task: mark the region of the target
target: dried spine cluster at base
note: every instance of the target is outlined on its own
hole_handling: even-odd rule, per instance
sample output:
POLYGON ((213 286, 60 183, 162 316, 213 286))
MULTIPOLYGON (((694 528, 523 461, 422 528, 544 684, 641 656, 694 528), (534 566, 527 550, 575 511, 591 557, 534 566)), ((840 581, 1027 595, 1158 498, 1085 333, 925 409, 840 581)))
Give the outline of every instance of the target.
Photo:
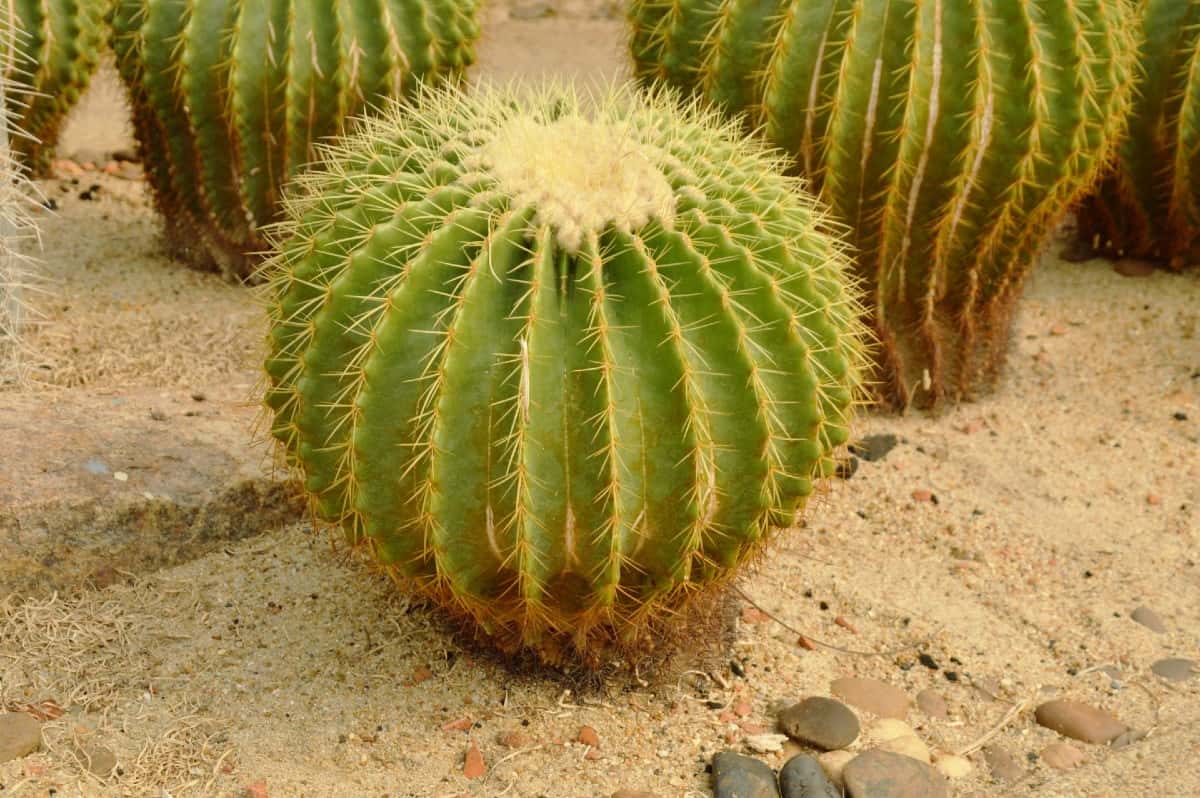
POLYGON ((0 45, 5 51, 3 72, 9 81, 9 111, 14 123, 25 134, 10 139, 10 146, 17 160, 36 177, 47 173, 62 124, 87 87, 97 67, 106 36, 104 21, 110 0, 9 0, 0 5, 0 45))
POLYGON ((1004 357, 1014 301, 1052 226, 1090 183, 1110 153, 1129 102, 1134 45, 1126 0, 924 0, 633 0, 631 49, 639 78, 681 86, 746 117, 774 143, 793 154, 800 169, 849 229, 879 346, 881 400, 896 407, 969 397, 992 384, 1004 357))
POLYGON ((529 97, 493 88, 469 98, 455 92, 423 93, 414 105, 372 122, 330 153, 323 170, 301 177, 286 220, 276 231, 279 252, 265 267, 271 304, 268 404, 274 433, 302 473, 318 514, 366 546, 395 575, 474 624, 505 650, 530 648, 549 661, 599 661, 615 649, 645 647, 645 638, 760 550, 773 528, 789 526, 820 477, 831 473, 859 387, 864 335, 846 258, 815 205, 759 146, 693 108, 680 110, 674 99, 623 93, 586 102, 556 88, 529 97), (551 146, 546 136, 569 129, 577 138, 551 146))
POLYGON ((1137 73, 1137 90, 1127 131, 1112 169, 1078 211, 1080 243, 1096 253, 1158 260, 1175 269, 1200 262, 1200 0, 1138 0, 1141 53, 1137 73))
POLYGON ((474 0, 391 0, 311 2, 289 0, 116 0, 112 34, 120 72, 130 94, 135 129, 149 181, 165 222, 168 241, 175 254, 195 266, 243 278, 253 271, 266 244, 261 229, 277 219, 283 187, 292 175, 315 159, 317 141, 341 133, 352 118, 372 112, 407 94, 422 81, 458 76, 473 60, 473 44, 478 35, 474 0))

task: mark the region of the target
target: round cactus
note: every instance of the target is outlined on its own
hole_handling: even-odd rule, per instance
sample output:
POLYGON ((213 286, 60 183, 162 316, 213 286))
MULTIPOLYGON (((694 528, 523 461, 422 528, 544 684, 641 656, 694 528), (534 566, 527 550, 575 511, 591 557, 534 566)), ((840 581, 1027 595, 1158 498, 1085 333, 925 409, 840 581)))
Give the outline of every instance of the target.
POLYGON ((1090 183, 1109 153, 1128 106, 1134 49, 1126 0, 985 0, 963 3, 946 0, 832 0, 741 2, 718 0, 633 0, 631 48, 639 78, 672 83, 738 113, 796 159, 797 165, 849 230, 879 347, 881 400, 897 408, 968 398, 991 385, 1003 361, 1014 302, 1053 224, 1090 183))
POLYGON ((9 100, 15 123, 25 134, 14 138, 10 145, 16 157, 36 176, 47 173, 62 124, 87 87, 97 66, 106 35, 104 22, 109 0, 11 0, 0 6, 0 45, 11 54, 3 60, 12 91, 9 100))
POLYGON ((818 478, 831 472, 858 389, 864 330, 842 250, 814 204, 764 149, 694 108, 680 110, 673 98, 623 92, 585 102, 552 87, 531 97, 494 89, 470 98, 453 91, 423 91, 414 104, 373 122, 331 153, 323 170, 304 175, 277 232, 278 252, 265 266, 271 303, 267 404, 273 413, 272 431, 301 470, 318 515, 366 546, 397 577, 468 619, 504 649, 532 648, 548 661, 605 659, 604 653, 634 645, 753 556, 776 527, 789 526, 818 478))
POLYGON ((15 71, 9 68, 15 55, 13 49, 0 50, 0 388, 12 382, 20 382, 22 375, 19 346, 21 329, 27 310, 22 291, 31 281, 24 247, 31 239, 36 240, 37 230, 28 212, 34 195, 26 177, 26 170, 17 161, 11 145, 22 135, 16 126, 17 115, 11 111, 10 94, 23 93, 28 90, 13 82, 15 71))
POLYGON ((251 274, 266 243, 261 229, 277 217, 283 186, 294 173, 314 160, 316 141, 342 132, 349 120, 410 92, 418 82, 458 75, 473 59, 473 43, 478 34, 474 0, 387 0, 310 2, 299 0, 116 0, 112 38, 120 72, 130 94, 136 136, 173 253, 197 268, 217 270, 238 278, 251 274))
POLYGON ((1138 7, 1140 16, 1141 56, 1137 71, 1138 91, 1133 105, 1128 132, 1120 146, 1118 160, 1094 193, 1082 204, 1078 214, 1080 240, 1086 252, 1158 260, 1174 268, 1200 261, 1200 0, 1140 0, 1138 7))

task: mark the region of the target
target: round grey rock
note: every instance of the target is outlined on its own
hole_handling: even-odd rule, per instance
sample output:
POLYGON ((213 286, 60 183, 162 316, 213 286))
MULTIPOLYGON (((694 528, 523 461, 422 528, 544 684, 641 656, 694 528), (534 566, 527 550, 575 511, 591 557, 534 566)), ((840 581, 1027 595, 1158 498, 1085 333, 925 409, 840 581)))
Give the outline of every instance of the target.
POLYGON ((780 798, 774 771, 765 763, 760 760, 728 751, 715 754, 712 763, 712 774, 714 798, 780 798))
POLYGON ((1183 658, 1169 658, 1156 661, 1151 666, 1152 672, 1161 677, 1170 681, 1184 681, 1200 673, 1200 668, 1195 661, 1183 658))
POLYGON ((780 713, 778 719, 779 728, 793 738, 823 750, 831 750, 843 748, 853 743, 860 733, 860 724, 854 712, 841 702, 826 697, 809 697, 780 713))
POLYGON ((879 750, 870 750, 856 757, 847 764, 842 773, 847 795, 851 798, 949 798, 950 792, 947 780, 928 765, 905 755, 879 750))
POLYGON ((926 716, 936 719, 946 719, 949 714, 949 709, 946 701, 940 693, 930 687, 919 692, 916 697, 917 706, 926 716))
POLYGON ((1132 620, 1157 633, 1165 633, 1167 630, 1166 626, 1161 617, 1158 613, 1148 607, 1140 606, 1133 611, 1130 616, 1132 620))
POLYGON ((0 713, 0 763, 22 758, 40 749, 41 745, 41 724, 31 716, 23 713, 0 713))
POLYGON ((117 763, 116 757, 113 751, 101 745, 83 745, 75 748, 75 755, 81 766, 98 777, 108 777, 116 767, 117 763))
POLYGON ((791 758, 779 772, 779 782, 782 798, 841 798, 841 790, 829 780, 819 762, 812 756, 801 754, 791 758))

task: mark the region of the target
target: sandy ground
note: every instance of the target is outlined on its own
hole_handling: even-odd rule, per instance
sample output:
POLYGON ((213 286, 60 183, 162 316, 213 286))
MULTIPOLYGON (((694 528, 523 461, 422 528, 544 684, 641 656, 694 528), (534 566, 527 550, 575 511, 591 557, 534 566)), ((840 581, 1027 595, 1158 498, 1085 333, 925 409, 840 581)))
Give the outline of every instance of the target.
MULTIPOLYGON (((731 653, 744 677, 723 668, 646 685, 624 677, 595 692, 574 691, 552 674, 517 673, 461 644, 437 619, 302 523, 126 585, 54 600, 0 599, 0 705, 54 703, 66 713, 44 724, 45 751, 0 767, 4 796, 239 795, 262 784, 271 796, 607 796, 619 787, 644 788, 661 797, 707 796, 710 755, 773 725, 771 706, 778 699, 827 694, 830 680, 845 675, 875 676, 914 694, 934 686, 949 702, 950 717, 935 721, 914 709, 908 718, 931 747, 957 752, 986 737, 1028 766, 1024 778, 1001 786, 974 752, 975 773, 954 785, 956 795, 1200 795, 1200 678, 1169 684, 1147 670, 1162 656, 1200 657, 1200 400, 1200 272, 1122 278, 1104 261, 1067 265, 1049 254, 1031 279, 1015 330, 1007 377, 994 397, 937 417, 865 417, 860 433, 896 433, 898 448, 820 497, 802 528, 788 531, 743 588, 778 620, 836 648, 805 649, 791 628, 749 614, 731 653), (1150 736, 1122 750, 1086 745, 1084 765, 1065 773, 1049 769, 1035 754, 1058 737, 1013 708, 1054 694, 1101 706, 1150 736), (120 771, 106 780, 87 774, 72 751, 91 744, 115 751, 120 771), (489 766, 484 780, 463 778, 463 756, 474 743, 489 766), (1168 633, 1155 634, 1127 617, 1142 604, 1164 617, 1168 633), (735 723, 721 719, 725 709, 744 699, 752 712, 735 723), (574 741, 584 723, 599 732, 596 751, 574 741), (916 663, 918 652, 933 656, 941 671, 916 663), (913 498, 919 489, 935 494, 937 503, 913 498), (498 739, 520 731, 515 749, 498 739), (1089 669, 1116 666, 1118 678, 1089 669)), ((78 185, 54 179, 42 185, 61 210, 43 218, 47 324, 31 337, 38 391, 184 389, 229 397, 250 396, 263 328, 249 292, 165 261, 141 182, 88 175, 78 185), (78 198, 94 182, 101 187, 91 201, 78 198)), ((564 74, 586 82, 621 75, 620 22, 585 4, 545 18, 511 19, 504 4, 489 8, 479 75, 564 74)), ((63 150, 114 148, 125 137, 112 92, 91 98, 68 130, 63 150)))

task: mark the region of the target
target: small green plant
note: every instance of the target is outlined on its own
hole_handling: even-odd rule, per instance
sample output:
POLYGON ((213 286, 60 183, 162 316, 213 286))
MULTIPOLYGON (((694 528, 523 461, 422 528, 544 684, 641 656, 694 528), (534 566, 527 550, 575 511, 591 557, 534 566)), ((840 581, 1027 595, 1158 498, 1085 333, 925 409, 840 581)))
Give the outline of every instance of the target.
POLYGON ((1006 352, 1014 304, 1052 226, 1090 184, 1110 153, 1128 107, 1134 51, 1131 14, 1124 0, 923 0, 829 0, 738 2, 719 0, 633 0, 631 46, 638 77, 679 86, 739 114, 796 159, 797 167, 848 228, 877 338, 881 400, 897 408, 970 397, 993 384, 1006 352))
POLYGON ((47 174, 62 124, 87 87, 97 67, 106 34, 104 20, 110 0, 10 0, 0 5, 0 46, 6 48, 5 73, 10 82, 9 109, 15 125, 25 134, 11 139, 10 145, 16 158, 36 176, 47 174))
POLYGON ((1138 0, 1141 53, 1137 71, 1138 85, 1127 134, 1122 140, 1117 161, 1096 190, 1081 206, 1077 215, 1080 241, 1085 252, 1154 260, 1175 268, 1200 262, 1200 0, 1138 0))
POLYGON ((400 0, 310 2, 279 0, 116 0, 112 36, 119 69, 131 99, 135 131, 172 253, 198 268, 217 270, 240 279, 252 272, 266 243, 261 229, 277 217, 283 186, 292 175, 315 159, 318 140, 341 133, 351 119, 408 94, 419 82, 459 75, 473 59, 473 43, 478 34, 474 0, 432 0, 416 3, 400 0))
POLYGON ((267 406, 273 414, 272 432, 301 471, 318 515, 370 549, 391 573, 464 618, 506 650, 531 648, 547 661, 598 661, 614 649, 641 648, 699 596, 709 595, 760 549, 774 528, 789 526, 820 477, 831 474, 859 388, 864 335, 846 256, 797 180, 780 176, 781 161, 731 128, 669 97, 624 93, 583 101, 558 88, 527 96, 491 88, 476 95, 426 91, 333 149, 321 170, 302 176, 285 221, 275 230, 279 251, 265 266, 270 304, 267 406))

